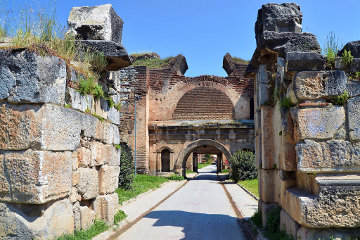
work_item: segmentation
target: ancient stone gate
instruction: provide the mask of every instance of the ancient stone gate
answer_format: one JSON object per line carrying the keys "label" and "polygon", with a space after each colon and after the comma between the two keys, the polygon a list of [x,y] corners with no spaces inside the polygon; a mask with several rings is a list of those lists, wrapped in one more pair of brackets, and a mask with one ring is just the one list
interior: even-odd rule
{"label": "ancient stone gate", "polygon": [[[253,83],[243,76],[247,66],[247,64],[236,64],[228,53],[224,58],[224,66],[230,75],[225,78],[213,76],[187,77],[183,76],[187,68],[186,60],[180,54],[173,65],[166,69],[153,69],[143,66],[128,67],[121,70],[119,75],[115,76],[122,85],[128,87],[123,91],[129,100],[122,120],[122,137],[135,151],[135,119],[136,121],[136,154],[139,171],[157,175],[163,172],[185,172],[186,161],[192,152],[195,164],[197,155],[202,153],[217,154],[221,160],[223,155],[229,160],[232,153],[242,149],[254,151],[253,110],[251,106],[253,102]],[[136,98],[136,120],[133,113],[133,118],[129,119],[130,112],[135,112],[135,94]],[[163,167],[165,154],[169,166]],[[187,162],[192,165],[192,159]],[[195,143],[196,147],[191,148]]]}

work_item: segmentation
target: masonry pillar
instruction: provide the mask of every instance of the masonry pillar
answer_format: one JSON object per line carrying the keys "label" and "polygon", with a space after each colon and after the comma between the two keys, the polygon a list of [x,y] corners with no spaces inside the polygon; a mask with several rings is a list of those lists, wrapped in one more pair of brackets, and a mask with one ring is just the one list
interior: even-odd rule
{"label": "masonry pillar", "polygon": [[221,172],[222,170],[222,153],[218,154],[217,155],[217,172]]}

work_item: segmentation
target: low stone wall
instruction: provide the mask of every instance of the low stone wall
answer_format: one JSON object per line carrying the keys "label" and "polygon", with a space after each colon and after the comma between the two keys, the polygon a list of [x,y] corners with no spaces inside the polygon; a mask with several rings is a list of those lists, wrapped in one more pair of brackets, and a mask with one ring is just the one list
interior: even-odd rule
{"label": "low stone wall", "polygon": [[[259,209],[262,213],[263,225],[266,225],[268,212],[275,206],[280,205],[282,208],[280,216],[280,227],[296,239],[322,239],[330,237],[345,239],[359,237],[360,163],[359,153],[360,149],[358,131],[360,127],[359,117],[360,101],[360,83],[351,79],[349,70],[340,66],[330,69],[326,64],[326,57],[319,54],[320,48],[309,48],[309,46],[318,46],[316,39],[307,33],[301,33],[301,10],[296,4],[266,4],[259,12],[257,24],[257,48],[251,64],[257,66],[256,75],[252,75],[255,81],[255,102],[256,162],[259,172],[259,186],[260,198]],[[281,26],[277,26],[278,18],[282,19]],[[339,100],[339,96],[345,97],[343,102]],[[286,27],[285,33],[280,29]]]}
{"label": "low stone wall", "polygon": [[[114,190],[118,187],[120,156],[121,151],[116,146],[120,141],[118,125],[120,120],[118,110],[113,107],[110,108],[104,99],[95,100],[92,95],[82,95],[70,86],[76,85],[78,75],[72,67],[66,65],[64,61],[54,56],[41,56],[27,50],[0,50],[0,167],[0,239],[49,239],[76,230],[88,228],[97,217],[109,224],[113,224],[115,214],[118,208],[118,197]],[[110,96],[116,104],[120,95],[115,90]],[[110,84],[102,81],[103,89],[110,91]]]}

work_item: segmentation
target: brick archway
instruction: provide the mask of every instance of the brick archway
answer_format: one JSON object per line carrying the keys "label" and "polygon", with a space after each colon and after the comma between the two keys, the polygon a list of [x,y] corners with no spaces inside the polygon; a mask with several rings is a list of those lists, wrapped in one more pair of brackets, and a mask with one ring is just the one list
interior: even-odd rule
{"label": "brick archway", "polygon": [[181,168],[182,170],[182,176],[186,177],[186,161],[190,154],[197,148],[203,146],[212,146],[216,148],[223,153],[228,160],[230,165],[231,165],[231,157],[232,155],[228,149],[222,144],[216,141],[209,139],[201,139],[195,141],[191,143],[184,149],[181,152],[176,160],[175,165],[175,172],[176,170],[180,171]]}

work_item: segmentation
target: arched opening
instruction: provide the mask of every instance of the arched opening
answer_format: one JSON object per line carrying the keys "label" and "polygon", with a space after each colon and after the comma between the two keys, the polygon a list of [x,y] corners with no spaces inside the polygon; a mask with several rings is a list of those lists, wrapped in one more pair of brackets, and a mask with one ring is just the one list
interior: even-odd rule
{"label": "arched opening", "polygon": [[[182,171],[182,175],[186,178],[186,162],[192,152],[194,157],[199,155],[197,154],[208,154],[217,155],[217,159],[216,164],[217,172],[221,172],[222,158],[223,154],[228,161],[231,166],[231,154],[227,148],[222,144],[216,141],[208,139],[201,139],[203,140],[198,140],[191,143],[180,153],[176,161],[175,165],[177,169]],[[194,163],[196,162],[195,160]]]}
{"label": "arched opening", "polygon": [[170,172],[170,151],[168,149],[164,149],[163,151],[162,149],[161,156],[161,171],[164,172]]}

